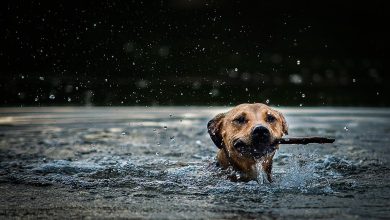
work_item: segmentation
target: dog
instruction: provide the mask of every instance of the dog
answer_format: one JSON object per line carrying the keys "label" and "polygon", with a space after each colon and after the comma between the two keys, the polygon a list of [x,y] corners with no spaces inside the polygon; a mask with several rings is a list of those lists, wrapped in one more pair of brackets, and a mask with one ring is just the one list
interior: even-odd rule
{"label": "dog", "polygon": [[244,181],[257,180],[258,172],[256,168],[257,161],[261,161],[262,169],[266,174],[268,182],[272,182],[272,160],[275,153],[279,146],[274,140],[288,134],[288,126],[285,117],[278,111],[262,103],[255,103],[253,104],[242,104],[237,106],[225,113],[220,113],[208,122],[207,126],[209,135],[214,143],[219,149],[216,156],[218,165],[223,169],[227,169],[231,167],[241,175],[233,175],[232,180]]}

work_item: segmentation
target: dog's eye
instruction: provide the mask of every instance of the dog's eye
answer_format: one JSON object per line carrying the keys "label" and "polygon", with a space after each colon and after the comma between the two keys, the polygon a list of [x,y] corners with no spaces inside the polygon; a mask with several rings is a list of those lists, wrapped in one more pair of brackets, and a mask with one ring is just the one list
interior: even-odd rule
{"label": "dog's eye", "polygon": [[274,117],[272,114],[268,114],[267,113],[266,120],[268,123],[272,123],[276,121],[275,115]]}
{"label": "dog's eye", "polygon": [[245,124],[247,122],[247,118],[246,120],[245,116],[240,116],[236,118],[233,120],[234,123],[239,124]]}

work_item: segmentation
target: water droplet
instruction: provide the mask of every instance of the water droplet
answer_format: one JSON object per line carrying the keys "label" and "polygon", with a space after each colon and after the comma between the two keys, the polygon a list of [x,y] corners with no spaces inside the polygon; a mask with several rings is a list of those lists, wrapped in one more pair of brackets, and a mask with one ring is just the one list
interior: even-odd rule
{"label": "water droplet", "polygon": [[68,102],[71,102],[72,100],[69,96],[67,99]]}
{"label": "water droplet", "polygon": [[158,141],[157,146],[161,146],[161,143],[159,142]]}
{"label": "water droplet", "polygon": [[41,76],[40,75],[39,80],[43,81],[44,79],[45,78]]}
{"label": "water droplet", "polygon": [[38,97],[35,97],[34,101],[36,102],[40,99]]}
{"label": "water droplet", "polygon": [[171,141],[174,141],[175,139],[174,135],[173,137],[172,135],[170,138]]}
{"label": "water droplet", "polygon": [[376,95],[379,95],[379,92],[376,92]]}
{"label": "water droplet", "polygon": [[55,95],[51,94],[50,93],[49,99],[55,100],[53,99],[55,99]]}
{"label": "water droplet", "polygon": [[182,91],[181,93],[180,93],[182,97],[183,95]]}
{"label": "water droplet", "polygon": [[122,135],[126,135],[127,134],[124,130],[121,134]]}
{"label": "water droplet", "polygon": [[298,66],[299,65],[301,64],[301,61],[299,60],[296,61]]}
{"label": "water droplet", "polygon": [[344,128],[345,131],[348,131],[349,129],[346,125]]}
{"label": "water droplet", "polygon": [[269,104],[270,100],[268,98],[266,101],[266,104]]}
{"label": "water droplet", "polygon": [[195,144],[196,143],[198,145],[202,145],[202,142],[200,140],[196,140]]}
{"label": "water droplet", "polygon": [[353,77],[352,82],[355,83],[356,81],[355,77],[354,79]]}
{"label": "water droplet", "polygon": [[156,132],[156,129],[154,127],[153,131]]}
{"label": "water droplet", "polygon": [[234,71],[237,72],[238,70],[238,68],[235,68]]}
{"label": "water droplet", "polygon": [[159,156],[159,153],[157,151],[156,154],[155,152],[156,156]]}
{"label": "water droplet", "polygon": [[105,78],[105,82],[108,82],[108,80],[109,79]]}
{"label": "water droplet", "polygon": [[306,96],[303,92],[301,96],[303,97],[301,98],[303,98],[307,97]]}
{"label": "water droplet", "polygon": [[245,88],[245,91],[248,92],[248,88]]}
{"label": "water droplet", "polygon": [[166,130],[167,128],[167,126],[162,127]]}
{"label": "water droplet", "polygon": [[303,77],[297,74],[293,74],[289,76],[289,79],[291,83],[296,84],[301,84],[303,82],[302,78]]}
{"label": "water droplet", "polygon": [[301,107],[304,105],[301,103],[298,105]]}

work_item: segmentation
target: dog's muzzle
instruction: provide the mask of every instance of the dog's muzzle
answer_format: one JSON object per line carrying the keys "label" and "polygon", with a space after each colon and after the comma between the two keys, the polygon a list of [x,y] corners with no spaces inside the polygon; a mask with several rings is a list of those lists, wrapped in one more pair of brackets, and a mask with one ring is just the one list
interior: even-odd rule
{"label": "dog's muzzle", "polygon": [[234,148],[239,152],[244,155],[251,156],[257,159],[257,158],[261,158],[261,157],[274,151],[275,150],[275,146],[271,143],[271,139],[272,140],[270,131],[265,127],[261,125],[257,125],[252,129],[251,138],[251,144],[246,143],[246,142],[241,139],[236,139],[233,143]]}
{"label": "dog's muzzle", "polygon": [[260,145],[269,144],[271,140],[271,135],[269,129],[264,126],[260,125],[258,125],[253,128],[251,136],[252,136],[252,144],[255,146]]}

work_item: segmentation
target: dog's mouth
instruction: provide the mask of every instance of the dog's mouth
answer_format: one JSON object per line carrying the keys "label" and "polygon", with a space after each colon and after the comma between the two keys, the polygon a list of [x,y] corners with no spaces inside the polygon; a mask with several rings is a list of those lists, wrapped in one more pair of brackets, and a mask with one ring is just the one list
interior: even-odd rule
{"label": "dog's mouth", "polygon": [[259,143],[255,145],[251,144],[248,144],[244,141],[240,139],[235,139],[237,140],[233,141],[233,146],[238,152],[244,156],[248,157],[252,157],[255,159],[259,159],[262,157],[275,151],[276,148],[274,144],[270,143]]}

